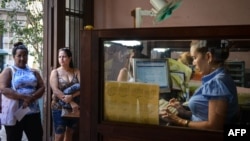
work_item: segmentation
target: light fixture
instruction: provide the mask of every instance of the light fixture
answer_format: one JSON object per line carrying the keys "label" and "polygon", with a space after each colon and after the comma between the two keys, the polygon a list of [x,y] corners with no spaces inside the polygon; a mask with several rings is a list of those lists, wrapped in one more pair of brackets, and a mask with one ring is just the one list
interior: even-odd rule
{"label": "light fixture", "polygon": [[180,6],[182,0],[173,0],[169,2],[165,0],[150,0],[150,2],[153,7],[151,10],[144,10],[139,7],[138,6],[135,10],[135,26],[136,28],[141,26],[142,20],[142,16],[153,16],[155,17],[154,21],[156,22],[160,22],[165,20],[166,19],[170,17],[173,11],[174,10]]}

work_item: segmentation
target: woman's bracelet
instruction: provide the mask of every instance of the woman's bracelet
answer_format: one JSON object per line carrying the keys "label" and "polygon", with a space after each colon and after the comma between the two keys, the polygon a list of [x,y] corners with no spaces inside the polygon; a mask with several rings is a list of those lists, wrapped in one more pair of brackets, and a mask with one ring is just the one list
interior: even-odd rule
{"label": "woman's bracelet", "polygon": [[186,120],[185,123],[185,127],[188,127],[189,125],[190,120]]}

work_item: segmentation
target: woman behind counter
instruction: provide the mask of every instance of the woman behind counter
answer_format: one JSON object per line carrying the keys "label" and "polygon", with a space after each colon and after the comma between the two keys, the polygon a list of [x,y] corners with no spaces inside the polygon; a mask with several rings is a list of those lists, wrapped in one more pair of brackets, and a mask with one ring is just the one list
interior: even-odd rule
{"label": "woman behind counter", "polygon": [[[28,54],[28,50],[22,42],[15,43],[13,48],[12,53],[14,60],[14,65],[9,67],[5,68],[1,74],[0,83],[1,93],[10,99],[18,100],[18,108],[24,108],[29,107],[30,111],[19,121],[13,116],[15,114],[10,111],[7,113],[4,107],[8,107],[9,103],[5,103],[5,100],[2,101],[3,109],[1,117],[2,123],[4,123],[7,136],[7,141],[21,141],[22,137],[24,131],[29,141],[42,141],[43,135],[43,131],[41,122],[40,111],[38,100],[43,94],[45,90],[44,83],[38,71],[30,68],[27,66]],[[4,114],[5,111],[7,114]],[[7,118],[3,117],[7,116]]]}
{"label": "woman behind counter", "polygon": [[126,64],[125,65],[119,72],[117,79],[117,81],[133,82],[135,81],[133,75],[132,59],[135,58],[149,58],[149,57],[143,54],[142,55],[143,46],[139,45],[141,46],[136,47],[138,48],[134,47],[135,48],[137,49],[133,49],[131,53],[128,55]]}
{"label": "woman behind counter", "polygon": [[167,121],[171,123],[176,125],[194,128],[210,129],[215,130],[222,130],[224,124],[230,123],[234,122],[237,118],[238,110],[238,103],[236,87],[235,83],[231,77],[224,68],[224,64],[229,55],[229,47],[219,41],[214,41],[196,40],[191,42],[190,52],[193,59],[193,64],[196,68],[203,75],[202,80],[202,85],[198,88],[190,99],[188,107],[189,107],[190,111],[185,110],[182,106],[179,105],[175,98],[170,100],[171,105],[178,109],[178,115],[173,114],[166,108],[160,112],[161,117]]}

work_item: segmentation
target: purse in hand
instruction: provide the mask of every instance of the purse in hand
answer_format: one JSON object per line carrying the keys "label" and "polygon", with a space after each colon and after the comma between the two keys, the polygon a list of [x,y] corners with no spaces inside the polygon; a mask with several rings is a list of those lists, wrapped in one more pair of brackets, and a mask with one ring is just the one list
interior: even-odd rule
{"label": "purse in hand", "polygon": [[62,110],[61,117],[68,118],[79,118],[80,116],[80,111],[76,112],[72,112],[72,109],[70,108],[62,108]]}

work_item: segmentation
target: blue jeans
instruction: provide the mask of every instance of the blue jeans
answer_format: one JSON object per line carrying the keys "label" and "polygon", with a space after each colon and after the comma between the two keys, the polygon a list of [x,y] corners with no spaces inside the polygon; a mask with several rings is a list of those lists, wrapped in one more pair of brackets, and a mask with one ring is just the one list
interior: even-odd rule
{"label": "blue jeans", "polygon": [[70,128],[74,130],[77,128],[77,125],[79,121],[79,119],[75,118],[62,118],[61,115],[62,111],[60,110],[52,110],[52,116],[53,120],[54,128],[56,134],[63,134],[65,132],[66,128],[66,127]]}

